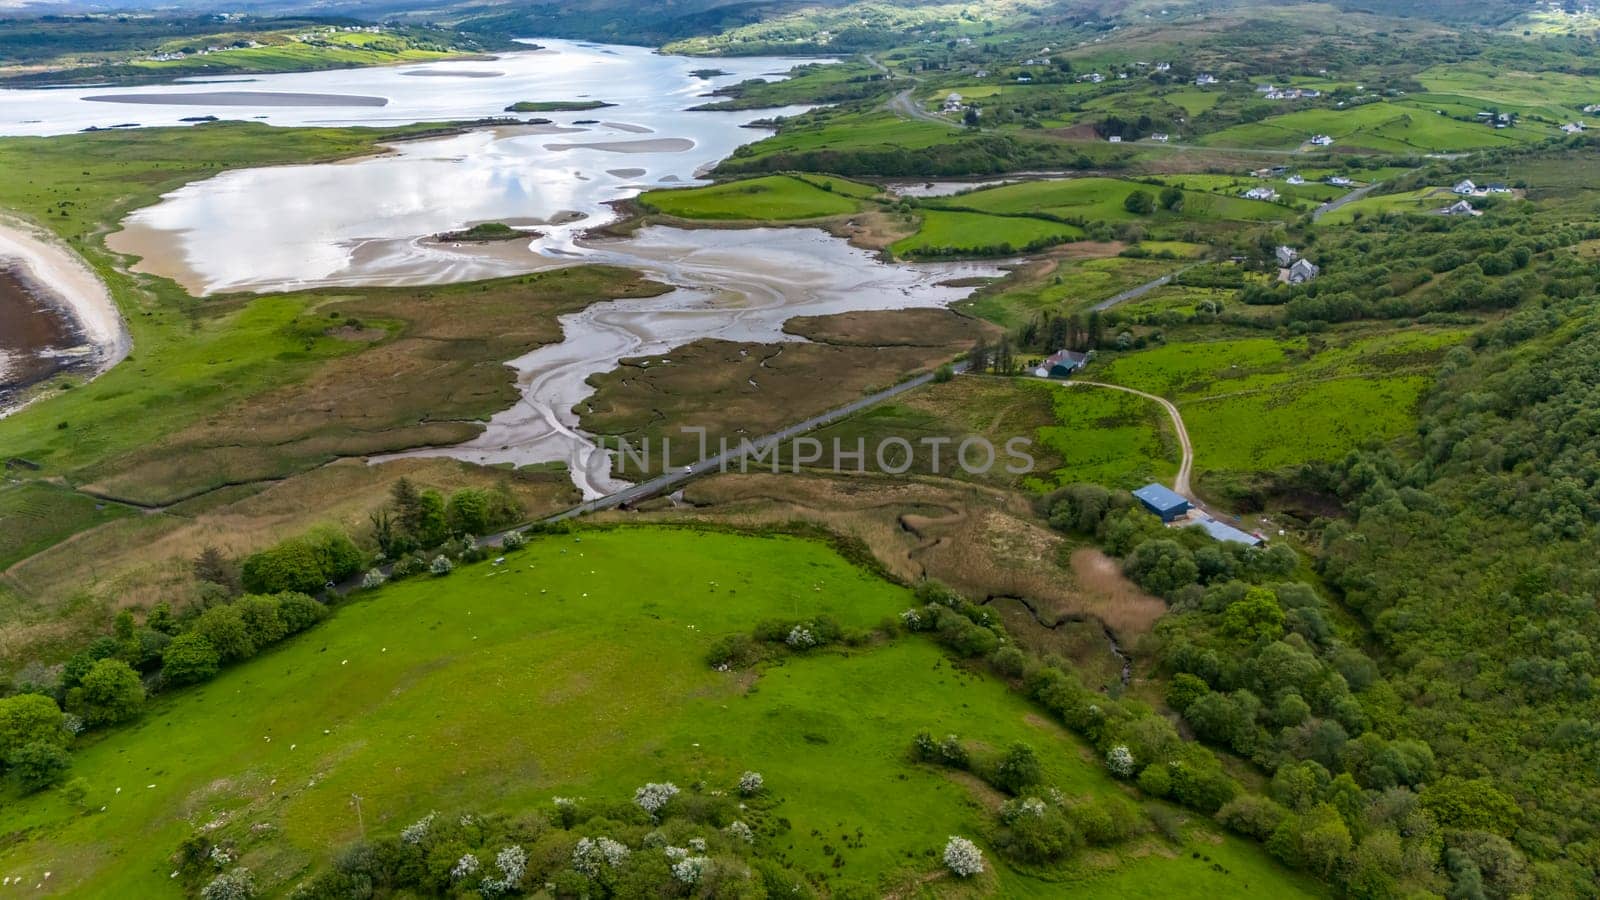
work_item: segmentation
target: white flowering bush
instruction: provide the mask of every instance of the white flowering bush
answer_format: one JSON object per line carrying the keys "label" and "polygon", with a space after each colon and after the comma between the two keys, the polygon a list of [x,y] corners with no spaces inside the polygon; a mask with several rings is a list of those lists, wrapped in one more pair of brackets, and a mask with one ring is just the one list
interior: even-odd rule
{"label": "white flowering bush", "polygon": [[502,543],[503,550],[516,550],[526,545],[527,539],[525,535],[519,531],[510,531],[503,536]]}
{"label": "white flowering bush", "polygon": [[671,870],[674,879],[686,885],[693,885],[698,883],[702,880],[711,860],[704,856],[690,856],[682,859],[672,865]]}
{"label": "white flowering bush", "polygon": [[950,836],[944,849],[942,857],[945,865],[956,876],[965,878],[980,874],[984,871],[984,862],[981,850],[970,840],[957,836]]}
{"label": "white flowering bush", "polygon": [[443,555],[438,555],[432,562],[429,567],[429,571],[436,576],[444,576],[449,574],[453,571],[454,565],[449,558]]}
{"label": "white flowering bush", "polygon": [[208,854],[209,860],[219,869],[225,868],[234,860],[234,856],[231,851],[224,847],[219,845],[213,845]]}
{"label": "white flowering bush", "polygon": [[740,820],[735,820],[727,826],[726,830],[730,837],[747,844],[753,844],[755,839],[754,833],[750,826]]}
{"label": "white flowering bush", "polygon": [[256,895],[256,887],[251,873],[246,868],[239,868],[220,874],[204,887],[201,892],[202,900],[249,900]]}
{"label": "white flowering bush", "polygon": [[1130,777],[1134,774],[1136,763],[1130,749],[1125,745],[1115,745],[1107,752],[1106,761],[1107,767],[1114,775],[1124,778]]}
{"label": "white flowering bush", "polygon": [[401,830],[400,837],[402,842],[409,845],[416,845],[421,843],[428,835],[437,813],[431,812],[419,820]]}
{"label": "white flowering bush", "polygon": [[62,727],[71,734],[76,736],[82,733],[86,728],[86,723],[81,717],[71,713],[64,713],[62,721]]}
{"label": "white flowering bush", "polygon": [[384,584],[388,579],[379,569],[375,568],[366,572],[363,578],[361,585],[362,589],[374,589]]}
{"label": "white flowering bush", "polygon": [[608,837],[590,838],[585,837],[578,842],[573,851],[572,858],[573,868],[581,874],[594,878],[606,867],[616,868],[626,862],[631,852],[627,846]]}
{"label": "white flowering bush", "polygon": [[480,862],[474,854],[468,853],[461,857],[450,871],[448,876],[453,880],[460,880],[470,877],[478,872],[480,868]]}
{"label": "white flowering bush", "polygon": [[795,625],[785,639],[785,643],[792,648],[801,650],[815,647],[818,643],[815,635],[807,625]]}
{"label": "white flowering bush", "polygon": [[746,771],[741,776],[739,782],[739,791],[742,795],[749,796],[759,793],[764,788],[764,779],[760,772]]}
{"label": "white flowering bush", "polygon": [[479,894],[489,897],[510,893],[519,887],[526,873],[527,853],[521,846],[511,845],[500,850],[495,857],[495,864],[500,873],[496,876],[485,878],[479,884]]}
{"label": "white flowering bush", "polygon": [[691,850],[697,853],[702,854],[706,853],[707,849],[707,843],[704,838],[698,837],[689,839],[688,843]]}
{"label": "white flowering bush", "polygon": [[923,617],[920,611],[914,608],[908,608],[899,615],[900,620],[903,626],[912,631],[920,631],[923,627]]}
{"label": "white flowering bush", "polygon": [[653,815],[657,815],[679,792],[678,786],[670,782],[665,783],[649,783],[636,790],[634,802],[642,808]]}
{"label": "white flowering bush", "polygon": [[674,846],[666,846],[663,852],[669,861],[678,861],[688,857],[689,852],[686,848]]}
{"label": "white flowering bush", "polygon": [[1046,814],[1048,807],[1044,801],[1036,797],[1028,797],[1007,801],[1000,807],[999,816],[1002,823],[1009,826],[1026,819],[1042,819]]}

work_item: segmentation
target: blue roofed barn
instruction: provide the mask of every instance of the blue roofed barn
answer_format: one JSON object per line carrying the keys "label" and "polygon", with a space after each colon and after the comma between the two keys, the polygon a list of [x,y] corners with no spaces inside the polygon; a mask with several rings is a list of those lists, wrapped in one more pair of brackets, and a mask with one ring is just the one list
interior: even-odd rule
{"label": "blue roofed barn", "polygon": [[1157,515],[1165,522],[1170,522],[1188,512],[1190,508],[1190,502],[1182,496],[1160,484],[1152,483],[1133,492],[1134,497],[1149,510]]}

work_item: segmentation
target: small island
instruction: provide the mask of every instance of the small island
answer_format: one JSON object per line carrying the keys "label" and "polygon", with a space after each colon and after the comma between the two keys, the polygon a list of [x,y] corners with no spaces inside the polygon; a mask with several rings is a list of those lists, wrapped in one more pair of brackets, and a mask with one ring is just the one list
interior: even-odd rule
{"label": "small island", "polygon": [[591,110],[614,106],[615,104],[603,101],[593,100],[579,100],[577,101],[520,101],[506,107],[505,111],[518,113],[537,112],[560,112],[583,111]]}
{"label": "small island", "polygon": [[489,222],[475,225],[463,230],[442,233],[435,236],[434,240],[441,242],[467,242],[486,243],[522,239],[530,239],[540,237],[538,232],[520,230],[500,222]]}
{"label": "small island", "polygon": [[706,79],[730,75],[731,73],[719,68],[702,68],[693,70],[689,73],[694,77]]}

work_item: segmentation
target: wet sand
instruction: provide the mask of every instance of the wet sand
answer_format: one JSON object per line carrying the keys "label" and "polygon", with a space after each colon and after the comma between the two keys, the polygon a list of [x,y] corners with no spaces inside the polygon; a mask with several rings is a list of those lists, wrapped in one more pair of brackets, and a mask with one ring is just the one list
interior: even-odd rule
{"label": "wet sand", "polygon": [[415,77],[458,78],[490,78],[503,77],[505,73],[500,71],[486,70],[459,70],[421,69],[404,71],[398,73],[404,76]]}
{"label": "wet sand", "polygon": [[87,96],[81,99],[96,102],[150,105],[232,106],[247,107],[382,107],[388,104],[388,98],[372,96],[277,92],[224,91],[218,92],[125,94]]}
{"label": "wet sand", "polygon": [[603,142],[548,143],[543,146],[547,150],[560,152],[581,149],[588,149],[606,152],[634,154],[674,152],[685,152],[693,149],[696,145],[695,141],[685,138],[659,138],[661,139]]}
{"label": "wet sand", "polygon": [[87,370],[92,378],[126,357],[132,344],[110,294],[96,274],[64,244],[28,224],[0,217],[0,323],[0,417],[20,407],[6,402],[25,387],[68,367]]}

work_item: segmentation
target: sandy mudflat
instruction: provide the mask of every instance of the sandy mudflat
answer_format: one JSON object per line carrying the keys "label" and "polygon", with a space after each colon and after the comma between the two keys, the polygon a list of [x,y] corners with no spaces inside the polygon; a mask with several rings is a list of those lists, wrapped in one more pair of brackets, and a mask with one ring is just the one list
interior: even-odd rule
{"label": "sandy mudflat", "polygon": [[442,70],[425,69],[421,70],[403,71],[399,73],[404,76],[417,77],[465,78],[490,78],[501,77],[505,74],[499,71],[487,70]]}
{"label": "sandy mudflat", "polygon": [[93,372],[98,375],[126,357],[131,348],[131,339],[106,286],[86,263],[69,248],[51,235],[17,220],[0,217],[0,257],[14,261],[31,283],[39,286],[45,300],[59,305],[70,314],[85,340],[94,345],[98,358]]}
{"label": "sandy mudflat", "polygon": [[218,91],[216,92],[111,94],[87,96],[81,99],[97,102],[158,105],[272,107],[383,107],[389,103],[385,97],[310,93],[237,91]]}
{"label": "sandy mudflat", "polygon": [[627,123],[613,122],[600,122],[602,126],[629,133],[644,134],[654,133],[653,129],[644,126]]}
{"label": "sandy mudflat", "polygon": [[631,168],[626,168],[608,169],[606,173],[616,177],[625,178],[636,178],[646,174],[646,170],[641,168]]}
{"label": "sandy mudflat", "polygon": [[559,152],[576,149],[591,149],[605,152],[626,153],[666,153],[685,152],[694,148],[696,144],[693,140],[682,138],[662,138],[658,139],[606,142],[560,143],[545,144],[545,149]]}

